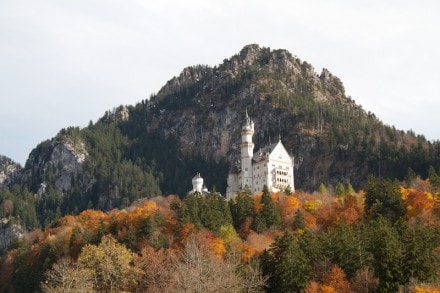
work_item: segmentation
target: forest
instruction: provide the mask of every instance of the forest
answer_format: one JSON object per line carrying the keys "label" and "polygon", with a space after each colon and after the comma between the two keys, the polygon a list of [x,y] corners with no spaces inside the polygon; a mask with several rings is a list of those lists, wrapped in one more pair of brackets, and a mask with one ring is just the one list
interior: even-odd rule
{"label": "forest", "polygon": [[[282,193],[270,193],[267,188],[254,196],[245,189],[229,202],[215,192],[208,195],[188,194],[183,200],[175,195],[138,199],[129,207],[106,212],[88,209],[76,215],[67,215],[51,223],[44,229],[36,229],[17,239],[1,254],[0,287],[2,292],[85,292],[335,292],[440,292],[440,177],[434,168],[430,168],[429,177],[424,180],[409,169],[404,181],[370,177],[364,190],[355,191],[350,184],[339,184],[334,189],[321,184],[318,190],[312,193],[298,191],[292,194],[287,190]],[[9,218],[2,206],[3,217]]]}

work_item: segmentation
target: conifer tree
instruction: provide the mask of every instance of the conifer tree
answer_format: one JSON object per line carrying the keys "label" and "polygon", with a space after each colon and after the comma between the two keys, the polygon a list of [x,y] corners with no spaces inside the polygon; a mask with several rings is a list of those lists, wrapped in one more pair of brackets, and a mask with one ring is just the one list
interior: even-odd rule
{"label": "conifer tree", "polygon": [[267,276],[269,276],[268,285],[269,283],[268,292],[301,292],[308,282],[312,274],[312,270],[308,259],[305,253],[301,249],[296,239],[291,234],[286,232],[282,237],[278,237],[269,249],[262,257],[262,263],[263,273]]}
{"label": "conifer tree", "polygon": [[267,186],[265,185],[263,189],[263,192],[261,200],[262,207],[259,213],[255,217],[253,225],[253,229],[258,233],[260,233],[269,228],[273,226],[277,228],[281,226],[281,216],[280,212],[273,201],[271,197]]}

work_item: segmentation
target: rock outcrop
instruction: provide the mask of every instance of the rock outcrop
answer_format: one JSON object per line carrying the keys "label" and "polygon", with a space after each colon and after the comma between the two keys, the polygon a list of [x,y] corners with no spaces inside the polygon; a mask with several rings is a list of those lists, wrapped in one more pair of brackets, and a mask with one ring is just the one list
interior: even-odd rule
{"label": "rock outcrop", "polygon": [[21,166],[10,159],[4,156],[0,156],[0,189],[7,186],[16,181],[19,176],[21,170]]}
{"label": "rock outcrop", "polygon": [[84,142],[79,138],[74,139],[68,135],[59,134],[56,138],[41,144],[31,152],[26,165],[24,176],[24,181],[33,182],[34,189],[37,188],[38,190],[37,194],[42,196],[46,190],[47,184],[46,180],[49,179],[54,182],[54,190],[62,192],[71,189],[72,183],[76,180],[83,169],[83,165],[88,155]]}

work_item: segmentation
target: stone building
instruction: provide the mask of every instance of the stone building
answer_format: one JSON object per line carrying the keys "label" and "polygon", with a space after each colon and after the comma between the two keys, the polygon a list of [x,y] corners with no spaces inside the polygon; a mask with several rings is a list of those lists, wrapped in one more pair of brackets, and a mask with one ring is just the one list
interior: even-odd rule
{"label": "stone building", "polygon": [[242,128],[241,134],[242,138],[240,163],[236,166],[232,167],[228,175],[226,196],[229,200],[238,192],[247,188],[253,193],[261,192],[265,184],[271,192],[283,191],[288,187],[294,192],[294,158],[287,151],[282,143],[280,138],[278,142],[269,145],[261,149],[254,153],[254,145],[252,141],[252,137],[254,133],[254,124],[246,110],[245,119]]}

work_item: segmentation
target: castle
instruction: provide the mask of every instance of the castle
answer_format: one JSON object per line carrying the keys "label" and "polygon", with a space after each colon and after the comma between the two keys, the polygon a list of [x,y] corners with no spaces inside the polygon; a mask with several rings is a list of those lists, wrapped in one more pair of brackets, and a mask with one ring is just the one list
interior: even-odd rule
{"label": "castle", "polygon": [[254,153],[254,145],[252,141],[252,137],[254,133],[254,124],[252,120],[249,116],[246,109],[245,119],[241,132],[242,139],[240,164],[233,167],[228,175],[227,184],[226,198],[230,199],[241,190],[248,189],[253,193],[261,192],[265,184],[272,192],[284,191],[288,186],[294,193],[294,158],[286,150],[280,138],[278,142],[267,146]]}

